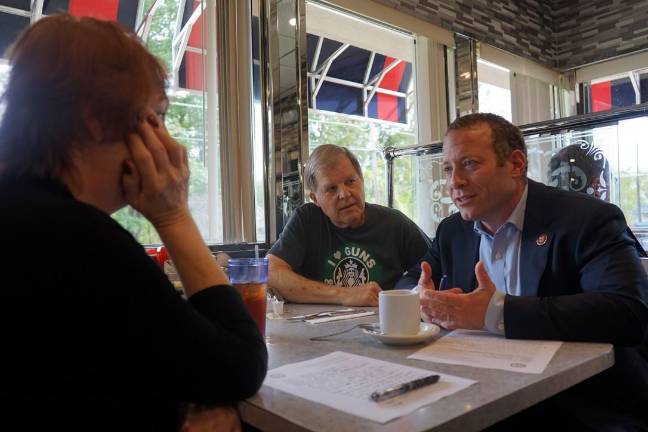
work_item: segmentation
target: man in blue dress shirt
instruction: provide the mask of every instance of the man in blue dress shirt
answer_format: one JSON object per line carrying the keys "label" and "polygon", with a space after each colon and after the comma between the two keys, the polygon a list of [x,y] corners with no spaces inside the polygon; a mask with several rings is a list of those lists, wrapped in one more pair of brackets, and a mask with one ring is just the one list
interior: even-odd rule
{"label": "man in blue dress shirt", "polygon": [[[509,338],[597,342],[615,344],[615,366],[560,394],[516,419],[529,419],[535,414],[534,425],[544,427],[552,420],[560,419],[560,424],[593,430],[643,430],[647,428],[648,398],[648,279],[638,258],[645,253],[628,228],[623,215],[618,207],[589,196],[548,187],[527,178],[526,147],[520,130],[501,117],[491,114],[473,114],[458,119],[450,125],[443,144],[443,167],[451,197],[460,212],[441,221],[431,248],[418,265],[407,272],[397,285],[401,287],[418,285],[421,293],[421,310],[423,319],[449,329],[485,329]],[[444,274],[447,278],[447,290],[436,291]]]}

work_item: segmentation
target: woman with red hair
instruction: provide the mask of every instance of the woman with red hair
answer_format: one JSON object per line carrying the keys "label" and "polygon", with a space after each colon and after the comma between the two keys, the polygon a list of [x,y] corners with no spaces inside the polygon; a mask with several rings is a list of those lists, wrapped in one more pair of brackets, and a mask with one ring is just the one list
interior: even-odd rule
{"label": "woman with red hair", "polygon": [[[5,94],[6,110],[0,129],[0,221],[2,244],[0,260],[4,282],[0,310],[4,368],[0,376],[4,393],[11,395],[9,416],[2,420],[46,424],[49,429],[120,430],[179,430],[183,407],[191,404],[228,406],[255,393],[262,383],[268,363],[264,341],[241,300],[203,241],[187,206],[189,172],[186,149],[170,137],[163,123],[167,104],[164,69],[132,33],[115,23],[60,14],[41,19],[20,36],[8,53],[12,69]],[[174,262],[189,300],[184,300],[135,239],[108,215],[129,203],[153,224]],[[237,418],[227,411],[222,426],[237,428]]]}

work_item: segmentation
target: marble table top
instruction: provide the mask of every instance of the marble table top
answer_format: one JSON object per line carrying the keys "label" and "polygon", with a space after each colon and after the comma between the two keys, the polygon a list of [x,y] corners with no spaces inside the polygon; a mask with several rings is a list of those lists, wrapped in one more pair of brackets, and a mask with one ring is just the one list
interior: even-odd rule
{"label": "marble table top", "polygon": [[613,347],[609,344],[577,343],[564,343],[542,374],[527,374],[422,361],[406,358],[425,345],[401,346],[385,345],[356,328],[350,332],[322,341],[309,341],[311,337],[324,335],[349,328],[361,323],[377,322],[377,315],[349,320],[318,324],[288,321],[286,317],[319,311],[344,308],[340,306],[286,304],[282,318],[267,320],[267,346],[269,354],[269,370],[286,364],[315,358],[334,351],[341,351],[382,360],[455,375],[476,380],[477,384],[405,416],[384,424],[357,417],[265,386],[255,396],[239,405],[243,420],[264,431],[333,431],[337,432],[366,431],[478,431],[547,398],[612,366],[614,361]]}

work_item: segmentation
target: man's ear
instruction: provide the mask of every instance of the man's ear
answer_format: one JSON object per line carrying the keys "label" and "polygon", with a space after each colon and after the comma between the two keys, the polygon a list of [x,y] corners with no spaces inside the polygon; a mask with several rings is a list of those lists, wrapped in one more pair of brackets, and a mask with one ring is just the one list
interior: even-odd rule
{"label": "man's ear", "polygon": [[314,204],[319,207],[320,207],[319,203],[317,202],[317,198],[315,193],[311,191],[310,193],[309,191],[309,197]]}
{"label": "man's ear", "polygon": [[512,165],[512,175],[518,177],[522,177],[526,176],[527,158],[521,150],[516,149],[510,154],[509,159]]}

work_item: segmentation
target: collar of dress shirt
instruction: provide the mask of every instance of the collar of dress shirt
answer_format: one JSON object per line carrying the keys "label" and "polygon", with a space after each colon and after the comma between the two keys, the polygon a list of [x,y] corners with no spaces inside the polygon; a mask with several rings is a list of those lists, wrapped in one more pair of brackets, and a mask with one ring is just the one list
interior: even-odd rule
{"label": "collar of dress shirt", "polygon": [[[528,182],[525,186],[523,193],[518,203],[503,225],[500,226],[495,234],[500,231],[506,226],[510,224],[517,228],[521,232],[523,229],[528,191]],[[492,237],[485,229],[482,224],[478,219],[474,224],[473,228],[476,233],[480,235],[487,235]]]}

